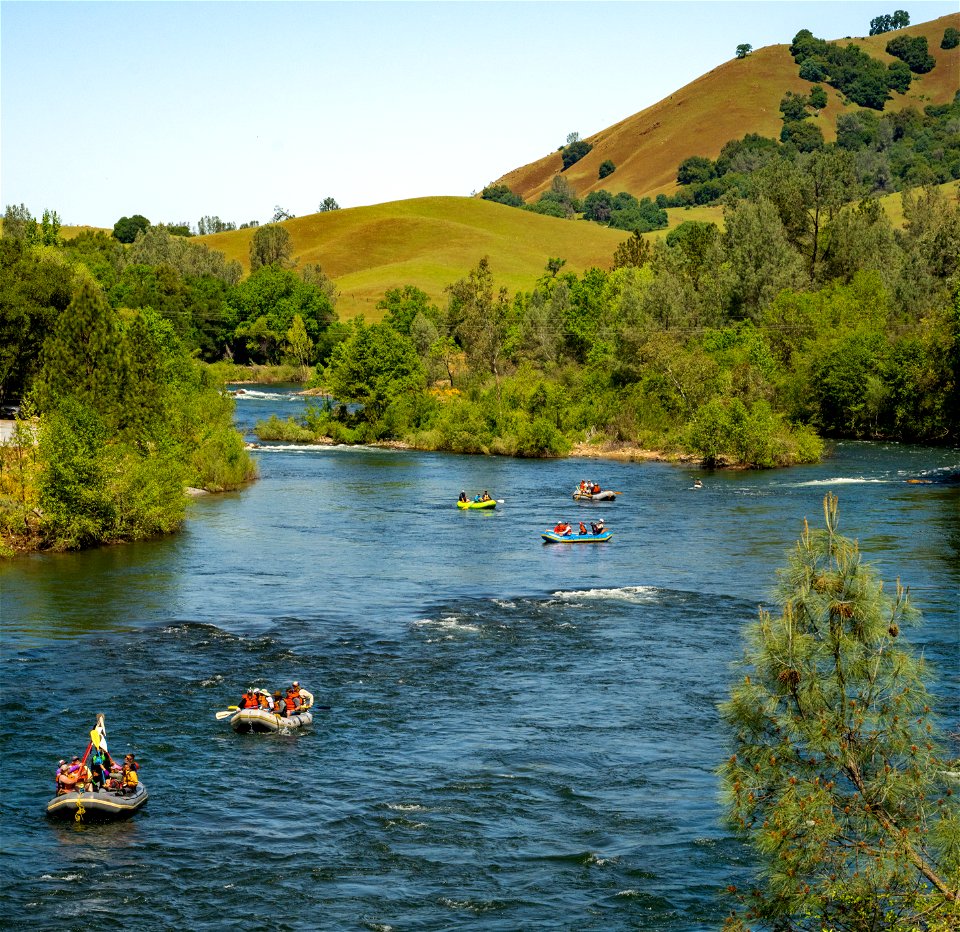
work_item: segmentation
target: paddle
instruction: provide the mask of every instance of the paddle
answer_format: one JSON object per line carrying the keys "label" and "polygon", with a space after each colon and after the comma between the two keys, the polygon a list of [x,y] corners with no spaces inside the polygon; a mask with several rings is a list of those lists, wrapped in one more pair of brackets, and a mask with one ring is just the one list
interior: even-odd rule
{"label": "paddle", "polygon": [[239,706],[230,706],[227,710],[215,712],[215,716],[217,720],[221,720],[234,715],[239,710]]}

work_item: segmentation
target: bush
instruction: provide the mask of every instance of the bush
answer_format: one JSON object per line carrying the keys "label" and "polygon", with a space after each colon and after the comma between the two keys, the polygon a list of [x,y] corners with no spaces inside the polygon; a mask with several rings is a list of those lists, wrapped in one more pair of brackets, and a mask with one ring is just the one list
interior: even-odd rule
{"label": "bush", "polygon": [[247,450],[243,438],[229,424],[214,430],[203,439],[191,456],[191,485],[213,492],[236,489],[246,482],[256,478],[257,470]]}
{"label": "bush", "polygon": [[941,42],[940,47],[947,50],[955,48],[960,44],[960,31],[953,27],[947,27],[945,31]]}
{"label": "bush", "polygon": [[616,168],[615,164],[612,160],[608,159],[603,161],[599,167],[598,174],[598,179],[602,180],[615,172]]}
{"label": "bush", "polygon": [[936,61],[928,50],[928,43],[925,36],[912,36],[901,35],[889,41],[886,47],[887,53],[904,61],[914,73],[922,74],[930,71],[936,66]]}
{"label": "bush", "polygon": [[524,200],[522,196],[513,192],[507,185],[502,184],[498,185],[491,185],[484,188],[481,193],[481,198],[514,207],[519,207],[524,204]]}
{"label": "bush", "polygon": [[283,420],[273,414],[265,421],[258,421],[253,430],[259,441],[302,442],[314,442],[317,438],[313,431],[296,422],[293,418]]}
{"label": "bush", "polygon": [[583,140],[578,140],[560,150],[563,164],[563,170],[567,169],[587,155],[593,149],[592,145]]}

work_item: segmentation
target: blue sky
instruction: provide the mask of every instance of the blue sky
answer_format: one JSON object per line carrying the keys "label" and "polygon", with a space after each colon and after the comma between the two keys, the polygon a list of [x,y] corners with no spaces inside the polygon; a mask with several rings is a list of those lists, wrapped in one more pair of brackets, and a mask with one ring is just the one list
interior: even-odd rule
{"label": "blue sky", "polygon": [[786,44],[801,27],[829,39],[867,34],[871,17],[903,8],[915,24],[957,11],[955,2],[629,2],[183,2],[20,2],[0,3],[0,192],[4,204],[25,203],[36,216],[46,207],[58,211],[64,223],[112,226],[120,216],[142,213],[154,222],[195,221],[205,214],[239,222],[269,219],[276,204],[298,215],[311,214],[326,195],[347,207],[428,195],[468,195],[504,173],[555,150],[573,130],[586,137],[656,102],[734,55],[737,44]]}

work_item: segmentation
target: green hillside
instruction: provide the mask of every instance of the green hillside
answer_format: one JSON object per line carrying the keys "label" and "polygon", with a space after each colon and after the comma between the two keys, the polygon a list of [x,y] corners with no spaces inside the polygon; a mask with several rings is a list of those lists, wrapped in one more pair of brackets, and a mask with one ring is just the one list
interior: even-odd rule
{"label": "green hillside", "polygon": [[[315,214],[283,222],[292,241],[292,256],[300,265],[319,262],[341,292],[336,308],[342,320],[363,314],[369,322],[380,318],[376,303],[388,289],[408,284],[416,285],[438,303],[445,303],[444,288],[465,275],[483,256],[488,256],[499,282],[512,291],[531,289],[551,257],[564,258],[568,269],[577,272],[596,266],[609,269],[614,251],[628,235],[593,223],[556,220],[473,198],[429,197]],[[249,247],[254,229],[244,229],[195,238],[249,268]]]}

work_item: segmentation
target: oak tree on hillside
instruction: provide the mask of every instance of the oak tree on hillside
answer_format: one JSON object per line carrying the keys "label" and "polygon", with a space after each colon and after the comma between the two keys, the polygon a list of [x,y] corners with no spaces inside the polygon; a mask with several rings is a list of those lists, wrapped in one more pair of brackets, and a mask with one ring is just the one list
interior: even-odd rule
{"label": "oak tree on hillside", "polygon": [[286,228],[273,223],[258,227],[255,231],[251,240],[249,254],[251,273],[262,267],[272,265],[282,266],[288,262],[291,256],[290,235]]}
{"label": "oak tree on hillside", "polygon": [[752,52],[753,48],[751,44],[747,43],[743,43],[736,47],[736,58],[740,59],[744,59]]}

